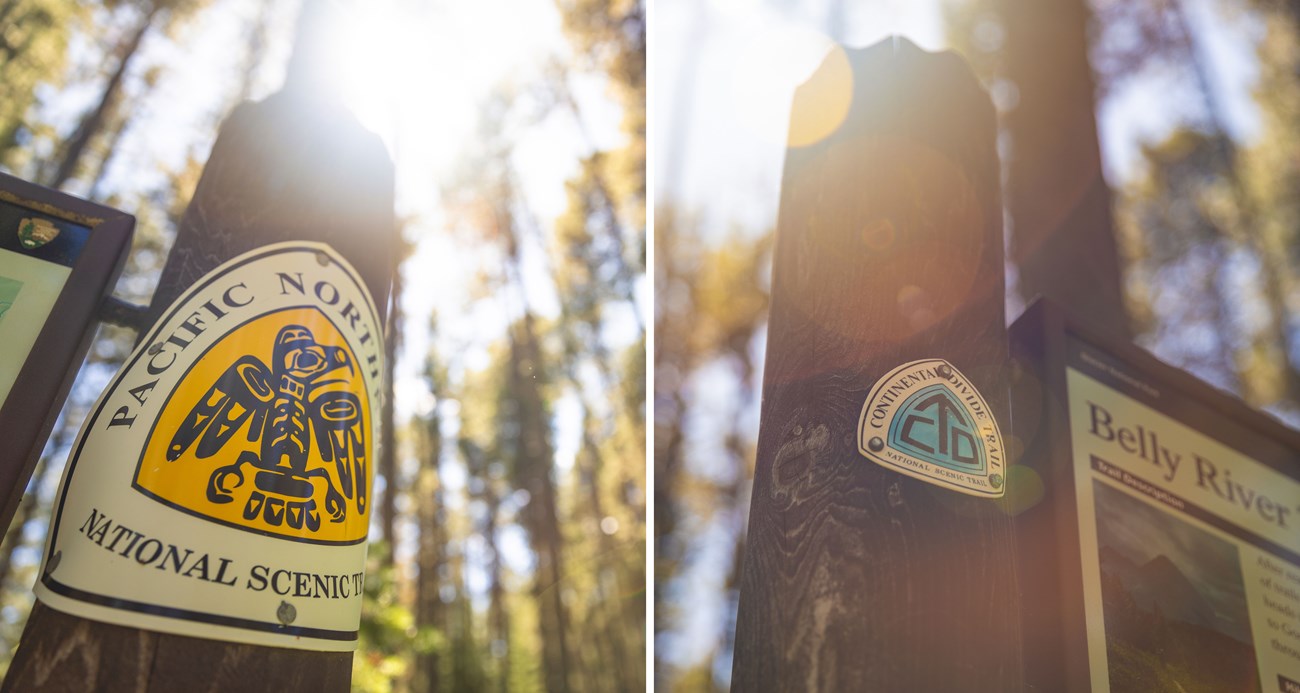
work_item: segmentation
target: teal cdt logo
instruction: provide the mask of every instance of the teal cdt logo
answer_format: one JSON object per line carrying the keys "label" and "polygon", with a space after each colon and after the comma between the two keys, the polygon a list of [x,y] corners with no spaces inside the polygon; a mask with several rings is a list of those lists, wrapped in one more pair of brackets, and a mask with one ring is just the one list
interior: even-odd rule
{"label": "teal cdt logo", "polygon": [[901,365],[882,378],[873,386],[863,407],[858,426],[858,447],[861,454],[879,464],[898,472],[967,494],[993,498],[1003,497],[1005,490],[1005,453],[997,422],[981,394],[955,367],[941,359],[926,359]]}

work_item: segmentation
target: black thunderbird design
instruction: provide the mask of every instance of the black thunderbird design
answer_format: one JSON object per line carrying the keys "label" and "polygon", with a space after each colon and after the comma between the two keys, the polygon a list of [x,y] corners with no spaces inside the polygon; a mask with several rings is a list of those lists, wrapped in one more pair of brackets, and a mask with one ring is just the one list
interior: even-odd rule
{"label": "black thunderbird design", "polygon": [[[351,499],[360,514],[365,512],[367,500],[367,459],[361,402],[356,395],[324,386],[347,382],[356,375],[353,362],[345,348],[320,345],[308,328],[297,325],[283,326],[276,338],[269,367],[251,354],[237,359],[215,382],[185,418],[168,445],[166,458],[174,462],[194,444],[196,457],[203,460],[219,454],[229,440],[245,428],[248,442],[259,442],[259,452],[242,450],[234,462],[218,467],[209,478],[205,495],[210,502],[222,504],[233,501],[233,491],[245,482],[245,469],[255,470],[253,486],[242,515],[248,521],[260,515],[267,524],[316,531],[322,526],[310,479],[323,477],[327,487],[325,504],[332,523],[343,522]],[[308,468],[313,434],[321,460],[335,465],[339,487],[324,467]]]}

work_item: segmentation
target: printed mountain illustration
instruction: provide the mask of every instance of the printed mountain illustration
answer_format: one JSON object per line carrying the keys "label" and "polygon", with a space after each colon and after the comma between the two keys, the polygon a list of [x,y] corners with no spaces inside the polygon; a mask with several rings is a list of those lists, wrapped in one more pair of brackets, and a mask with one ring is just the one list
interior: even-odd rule
{"label": "printed mountain illustration", "polygon": [[1123,581],[1127,581],[1138,568],[1137,564],[1121,553],[1110,546],[1103,545],[1099,552],[1100,567],[1103,573],[1108,573],[1119,578]]}
{"label": "printed mountain illustration", "polygon": [[1157,609],[1166,619],[1219,630],[1219,623],[1213,609],[1183,572],[1166,556],[1160,555],[1138,568],[1134,575],[1129,589],[1139,607],[1150,610]]}
{"label": "printed mountain illustration", "polygon": [[1196,693],[1260,691],[1254,648],[1224,633],[1220,618],[1183,570],[1163,554],[1139,565],[1108,546],[1099,552],[1111,690],[1115,693]]}
{"label": "printed mountain illustration", "polygon": [[1150,611],[1157,610],[1168,620],[1197,625],[1227,633],[1230,629],[1217,615],[1212,606],[1201,594],[1184,572],[1166,556],[1160,555],[1139,566],[1111,547],[1103,547],[1099,554],[1102,571],[1118,578],[1139,608]]}

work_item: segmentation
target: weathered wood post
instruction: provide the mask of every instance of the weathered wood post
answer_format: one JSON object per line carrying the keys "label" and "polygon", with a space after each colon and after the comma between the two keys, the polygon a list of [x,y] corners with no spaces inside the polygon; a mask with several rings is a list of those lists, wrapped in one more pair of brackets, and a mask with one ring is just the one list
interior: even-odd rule
{"label": "weathered wood post", "polygon": [[1022,687],[1011,521],[999,508],[1008,463],[998,428],[1008,430],[1002,227],[993,107],[966,65],[952,54],[926,54],[904,39],[891,39],[862,50],[835,50],[795,95],[779,215],[757,465],[741,584],[733,679],[737,691],[1013,691]]}
{"label": "weathered wood post", "polygon": [[[201,277],[235,255],[279,241],[307,241],[327,244],[357,271],[383,322],[396,239],[393,206],[393,167],[380,140],[362,128],[325,86],[329,77],[317,67],[328,48],[319,28],[323,14],[318,0],[306,5],[285,88],[265,101],[238,107],[224,124],[183,221],[143,328],[163,317],[172,302]],[[347,691],[350,680],[352,653],[270,647],[162,633],[68,615],[36,603],[4,685],[4,691],[163,691],[204,690]],[[362,498],[348,497],[349,511],[366,513]],[[340,579],[325,585],[331,596],[344,596]],[[213,476],[219,492],[234,482]],[[329,318],[347,329],[348,313]],[[229,305],[203,319],[226,316]],[[282,623],[292,623],[293,613],[279,613]],[[275,471],[260,471],[256,484],[263,489],[262,477]],[[243,574],[232,590],[246,587]],[[309,445],[322,445],[327,439],[315,437]],[[235,292],[233,306],[247,300]],[[247,587],[267,589],[253,579]],[[45,576],[56,568],[47,560]],[[209,577],[209,565],[203,565],[202,577]],[[153,502],[141,495],[139,503]]]}

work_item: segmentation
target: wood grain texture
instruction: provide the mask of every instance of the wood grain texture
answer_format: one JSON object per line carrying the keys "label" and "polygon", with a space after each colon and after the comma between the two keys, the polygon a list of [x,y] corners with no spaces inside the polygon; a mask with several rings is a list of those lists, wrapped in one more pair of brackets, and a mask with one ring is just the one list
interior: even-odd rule
{"label": "wood grain texture", "polygon": [[[393,209],[393,167],[379,138],[364,130],[339,104],[284,90],[263,102],[239,106],[223,125],[192,202],[188,208],[150,308],[149,325],[196,280],[234,255],[274,242],[291,240],[324,241],[345,257],[362,274],[383,319],[397,237]],[[38,603],[29,620],[2,691],[345,691],[349,689],[352,654],[305,651],[243,645],[152,632],[101,623],[63,614]]]}
{"label": "wood grain texture", "polygon": [[38,602],[34,607],[20,648],[3,686],[4,691],[64,691],[82,693],[145,693],[255,691],[301,691],[344,692],[350,689],[351,653],[323,653],[222,643],[100,623],[60,613]]}
{"label": "wood grain texture", "polygon": [[[1012,529],[996,502],[959,494],[881,467],[858,453],[855,435],[859,413],[871,386],[896,365],[924,358],[944,358],[970,379],[984,396],[1004,432],[1009,431],[1001,210],[993,108],[966,65],[952,54],[926,54],[902,39],[846,53],[852,72],[852,105],[844,123],[828,139],[787,151],[777,239],[756,475],[741,586],[733,677],[736,691],[1015,691],[1022,687]],[[817,109],[835,54],[796,95],[792,122],[799,122],[801,109]]]}

